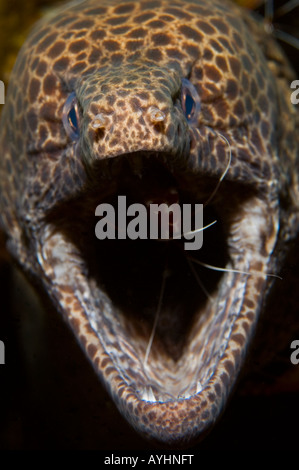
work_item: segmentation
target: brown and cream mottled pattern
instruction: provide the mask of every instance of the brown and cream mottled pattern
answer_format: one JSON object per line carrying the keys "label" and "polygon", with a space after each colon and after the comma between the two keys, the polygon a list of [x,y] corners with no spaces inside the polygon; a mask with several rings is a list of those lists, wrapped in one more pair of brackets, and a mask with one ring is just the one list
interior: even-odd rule
{"label": "brown and cream mottled pattern", "polygon": [[[69,324],[121,412],[134,427],[145,436],[172,446],[183,446],[204,435],[217,419],[236,380],[257,320],[263,308],[270,285],[269,272],[278,272],[287,249],[299,228],[298,147],[298,113],[291,103],[289,86],[293,73],[277,44],[247,12],[226,0],[142,0],[138,2],[114,0],[85,0],[71,3],[38,23],[21,50],[13,71],[1,123],[0,199],[1,225],[8,235],[8,247],[23,268],[39,278],[48,293]],[[226,241],[215,242],[226,268],[234,268],[213,282],[208,298],[202,298],[196,283],[191,295],[188,290],[194,280],[190,271],[176,274],[173,262],[170,276],[178,278],[165,302],[149,359],[144,361],[155,314],[147,314],[147,308],[154,305],[159,293],[156,270],[148,277],[155,287],[146,289],[139,281],[142,269],[141,254],[125,263],[126,253],[112,244],[99,249],[94,236],[94,209],[101,200],[123,191],[139,198],[141,185],[160,191],[174,186],[181,198],[208,204],[221,220],[222,229],[217,235]],[[200,102],[200,113],[188,123],[181,100],[182,78],[186,78],[195,86]],[[73,140],[62,125],[66,101],[72,92],[77,99],[79,136]],[[116,263],[124,259],[125,268]],[[137,307],[131,307],[137,297]]]}

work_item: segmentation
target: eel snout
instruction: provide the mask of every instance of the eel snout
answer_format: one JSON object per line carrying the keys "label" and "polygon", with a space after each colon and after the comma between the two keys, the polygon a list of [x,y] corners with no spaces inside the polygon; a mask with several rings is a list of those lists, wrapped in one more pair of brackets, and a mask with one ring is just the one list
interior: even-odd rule
{"label": "eel snout", "polygon": [[180,156],[189,152],[190,139],[188,135],[188,126],[182,108],[180,98],[182,87],[181,77],[176,70],[150,66],[140,66],[132,63],[130,67],[121,67],[114,71],[110,68],[90,76],[78,87],[76,95],[82,97],[79,102],[78,120],[80,125],[82,139],[80,143],[85,158],[89,163],[97,159],[105,159],[128,153],[143,151],[153,151],[167,153]]}

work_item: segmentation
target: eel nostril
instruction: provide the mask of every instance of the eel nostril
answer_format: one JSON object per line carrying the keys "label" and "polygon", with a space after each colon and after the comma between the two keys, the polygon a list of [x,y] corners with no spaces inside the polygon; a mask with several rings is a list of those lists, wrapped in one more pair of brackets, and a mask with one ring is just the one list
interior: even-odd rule
{"label": "eel nostril", "polygon": [[109,119],[101,113],[98,113],[94,118],[91,123],[91,127],[95,130],[102,129],[100,130],[104,130],[107,126],[109,122]]}
{"label": "eel nostril", "polygon": [[164,113],[158,108],[154,106],[151,106],[148,111],[149,111],[149,113],[150,119],[153,124],[157,124],[163,122],[165,119],[165,113]]}

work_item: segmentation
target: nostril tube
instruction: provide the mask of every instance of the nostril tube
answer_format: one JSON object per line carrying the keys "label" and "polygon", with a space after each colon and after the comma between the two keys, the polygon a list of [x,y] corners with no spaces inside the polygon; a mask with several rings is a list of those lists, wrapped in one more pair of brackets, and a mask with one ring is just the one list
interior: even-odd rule
{"label": "nostril tube", "polygon": [[108,118],[101,113],[98,113],[94,118],[91,123],[91,127],[96,130],[99,129],[103,129],[107,126],[109,121]]}
{"label": "nostril tube", "polygon": [[156,124],[165,120],[165,113],[164,113],[158,108],[154,106],[151,106],[148,111],[149,111],[150,119],[153,124]]}

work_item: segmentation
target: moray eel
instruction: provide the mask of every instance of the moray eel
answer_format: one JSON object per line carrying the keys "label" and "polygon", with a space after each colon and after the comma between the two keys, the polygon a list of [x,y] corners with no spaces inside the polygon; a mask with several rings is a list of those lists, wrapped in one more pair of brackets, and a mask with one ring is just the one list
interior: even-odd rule
{"label": "moray eel", "polygon": [[[278,273],[291,242],[299,231],[299,193],[298,114],[290,98],[293,73],[278,45],[265,31],[262,25],[245,10],[226,0],[142,0],[138,2],[114,0],[75,1],[61,8],[38,23],[23,46],[12,73],[1,122],[0,200],[1,226],[6,233],[8,249],[28,275],[37,278],[72,330],[119,410],[132,426],[145,437],[171,447],[187,446],[207,433],[220,415],[237,379],[259,317],[264,308],[274,279],[269,274]],[[191,254],[184,249],[181,240],[98,240],[95,235],[95,208],[102,202],[115,203],[117,195],[125,195],[130,202],[170,201],[172,196],[180,203],[203,203],[205,224],[218,221],[204,232],[203,248]],[[199,263],[220,266],[227,271],[214,271]]]}

